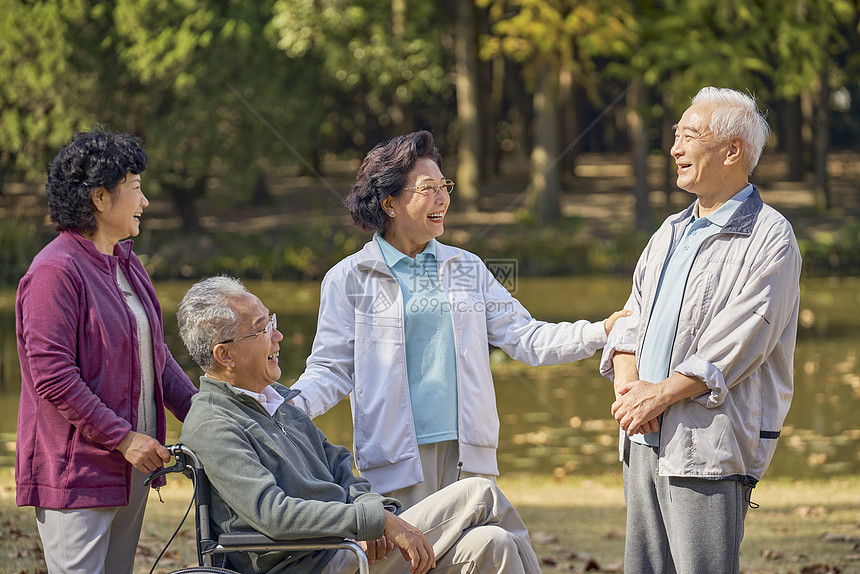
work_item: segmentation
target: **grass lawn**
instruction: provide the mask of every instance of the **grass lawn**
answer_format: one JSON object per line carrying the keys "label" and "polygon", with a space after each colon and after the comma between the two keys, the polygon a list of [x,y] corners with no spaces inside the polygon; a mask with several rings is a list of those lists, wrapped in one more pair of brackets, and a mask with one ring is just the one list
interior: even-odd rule
{"label": "grass lawn", "polygon": [[[746,533],[741,552],[742,571],[750,573],[809,574],[860,574],[860,477],[810,481],[766,480],[754,491],[753,499],[761,508],[749,512],[746,522]],[[622,572],[625,519],[622,487],[618,477],[608,474],[591,478],[567,477],[558,482],[549,477],[505,476],[498,483],[516,505],[529,528],[544,572]],[[13,574],[34,574],[46,571],[31,508],[19,509],[15,506],[12,469],[5,467],[0,470],[0,554],[3,558],[2,572]],[[172,474],[169,484],[160,492],[165,504],[160,503],[155,492],[151,496],[137,557],[137,573],[149,572],[156,557],[179,524],[191,498],[190,481]],[[195,563],[193,512],[155,571],[163,574]]]}

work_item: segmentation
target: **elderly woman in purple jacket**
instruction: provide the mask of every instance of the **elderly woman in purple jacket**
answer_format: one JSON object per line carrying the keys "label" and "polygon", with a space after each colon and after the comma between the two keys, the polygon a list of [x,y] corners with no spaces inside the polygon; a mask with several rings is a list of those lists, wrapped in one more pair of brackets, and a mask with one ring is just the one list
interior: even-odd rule
{"label": "elderly woman in purple jacket", "polygon": [[148,203],[141,189],[141,174],[148,159],[136,137],[98,130],[76,134],[49,166],[46,190],[51,219],[60,233],[35,258],[19,285],[16,304],[17,343],[22,375],[16,456],[17,505],[34,507],[49,573],[132,573],[148,490],[143,484],[145,474],[162,466],[170,457],[163,445],[166,427],[164,407],[183,420],[196,389],[172,357],[164,342],[161,311],[152,283],[126,237],[139,235],[139,217]]}

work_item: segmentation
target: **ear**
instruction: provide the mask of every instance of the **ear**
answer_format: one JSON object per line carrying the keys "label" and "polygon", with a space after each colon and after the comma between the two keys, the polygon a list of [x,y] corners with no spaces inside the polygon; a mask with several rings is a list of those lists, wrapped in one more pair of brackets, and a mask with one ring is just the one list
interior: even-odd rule
{"label": "ear", "polygon": [[745,147],[745,142],[739,137],[729,139],[727,153],[724,162],[725,165],[734,165],[742,163]]}
{"label": "ear", "polygon": [[213,355],[215,362],[223,367],[228,368],[235,366],[235,364],[227,345],[221,344],[217,344],[213,349]]}
{"label": "ear", "polygon": [[387,197],[380,201],[380,205],[386,215],[390,215],[390,213],[393,209],[393,197],[389,195]]}
{"label": "ear", "polygon": [[111,199],[110,194],[105,188],[100,186],[94,189],[92,193],[92,201],[97,212],[104,212],[108,208]]}

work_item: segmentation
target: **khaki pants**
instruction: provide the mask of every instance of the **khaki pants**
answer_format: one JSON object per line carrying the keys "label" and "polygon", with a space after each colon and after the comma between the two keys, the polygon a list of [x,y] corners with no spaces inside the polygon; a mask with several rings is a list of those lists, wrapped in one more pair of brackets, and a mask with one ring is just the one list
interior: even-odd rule
{"label": "khaki pants", "polygon": [[70,510],[35,508],[39,533],[41,538],[47,567],[49,574],[132,574],[134,566],[134,559],[140,535],[149,489],[142,484],[147,476],[132,468],[130,501],[128,506],[118,507],[75,509]]}
{"label": "khaki pants", "polygon": [[496,476],[461,471],[458,465],[459,461],[459,445],[457,440],[451,440],[423,445],[418,446],[424,480],[417,484],[387,493],[380,493],[385,496],[395,498],[400,501],[404,510],[408,509],[432,494],[464,478],[475,476],[486,478],[495,482]]}
{"label": "khaki pants", "polygon": [[[430,572],[473,574],[505,573],[514,574],[540,574],[540,568],[525,526],[516,511],[504,495],[491,480],[473,477],[461,480],[437,492],[402,513],[400,517],[421,530],[433,546],[437,567]],[[410,563],[396,550],[370,567],[372,574],[408,574]],[[347,550],[339,550],[324,569],[324,574],[350,574],[357,571],[355,555]]]}

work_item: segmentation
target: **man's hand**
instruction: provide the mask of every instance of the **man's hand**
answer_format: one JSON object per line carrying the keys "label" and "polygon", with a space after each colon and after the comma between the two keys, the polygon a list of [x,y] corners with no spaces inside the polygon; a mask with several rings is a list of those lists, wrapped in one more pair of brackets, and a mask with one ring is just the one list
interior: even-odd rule
{"label": "man's hand", "polygon": [[422,532],[404,520],[389,511],[385,511],[384,538],[392,542],[401,552],[404,559],[411,562],[410,570],[411,574],[425,574],[432,568],[436,567],[435,555],[432,547]]}
{"label": "man's hand", "polygon": [[[620,401],[622,395],[621,390],[625,388],[625,385],[639,379],[635,355],[628,352],[616,351],[613,357],[614,383],[614,387],[616,402]],[[647,434],[651,432],[655,432],[659,430],[659,425],[657,417],[634,429],[633,434]],[[615,403],[612,406],[614,416]]]}
{"label": "man's hand", "polygon": [[364,550],[370,565],[374,564],[376,560],[380,560],[384,558],[395,549],[395,545],[386,537],[384,536],[376,540],[368,541],[360,541],[359,544]]}
{"label": "man's hand", "polygon": [[131,431],[116,448],[122,453],[126,460],[130,463],[140,472],[145,474],[156,470],[160,468],[171,459],[169,451],[155,439],[144,434],[133,431]]}
{"label": "man's hand", "polygon": [[629,436],[642,432],[652,432],[648,429],[657,430],[658,426],[655,419],[671,405],[681,400],[697,395],[708,392],[708,387],[703,381],[695,377],[680,374],[676,372],[666,379],[656,384],[638,380],[626,383],[616,388],[617,399],[612,406],[612,414]]}
{"label": "man's hand", "polygon": [[659,430],[657,418],[669,405],[664,403],[659,386],[642,380],[637,380],[621,385],[617,390],[617,400],[612,404],[611,411],[613,416],[619,423],[622,429],[630,436],[641,433],[645,434]]}

